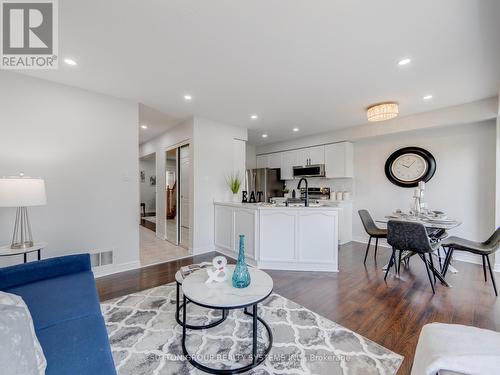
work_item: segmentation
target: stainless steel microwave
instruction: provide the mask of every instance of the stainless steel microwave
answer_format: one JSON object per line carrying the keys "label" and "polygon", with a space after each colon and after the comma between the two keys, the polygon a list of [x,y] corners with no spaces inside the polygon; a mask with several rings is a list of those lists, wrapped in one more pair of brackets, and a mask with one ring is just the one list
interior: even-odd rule
{"label": "stainless steel microwave", "polygon": [[293,174],[294,178],[299,177],[324,177],[325,175],[325,165],[323,164],[317,164],[317,165],[295,166],[293,168]]}

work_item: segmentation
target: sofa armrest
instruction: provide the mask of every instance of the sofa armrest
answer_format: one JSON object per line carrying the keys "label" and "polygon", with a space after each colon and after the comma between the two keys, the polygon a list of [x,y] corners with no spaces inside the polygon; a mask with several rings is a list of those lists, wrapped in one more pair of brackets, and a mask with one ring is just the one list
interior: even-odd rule
{"label": "sofa armrest", "polygon": [[80,272],[91,271],[90,254],[78,254],[47,259],[35,262],[31,262],[24,264],[0,268],[0,290],[4,290],[23,285],[43,280]]}

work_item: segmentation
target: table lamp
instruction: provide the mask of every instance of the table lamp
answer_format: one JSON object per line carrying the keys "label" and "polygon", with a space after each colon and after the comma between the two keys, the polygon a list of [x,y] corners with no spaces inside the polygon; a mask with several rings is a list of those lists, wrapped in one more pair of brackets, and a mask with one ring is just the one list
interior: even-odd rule
{"label": "table lamp", "polygon": [[26,177],[22,173],[17,177],[4,177],[0,178],[0,207],[17,207],[16,217],[11,246],[12,249],[23,249],[33,247],[33,239],[29,220],[27,207],[32,206],[46,205],[46,198],[45,183],[43,179]]}

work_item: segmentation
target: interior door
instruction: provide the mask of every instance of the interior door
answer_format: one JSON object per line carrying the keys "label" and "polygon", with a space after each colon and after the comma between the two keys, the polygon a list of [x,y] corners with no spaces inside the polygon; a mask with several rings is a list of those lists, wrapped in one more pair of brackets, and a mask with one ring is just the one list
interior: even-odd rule
{"label": "interior door", "polygon": [[177,149],[173,149],[166,152],[166,186],[165,190],[166,198],[166,239],[174,245],[178,245],[178,230],[177,228],[178,218],[178,166]]}
{"label": "interior door", "polygon": [[190,149],[188,144],[180,148],[179,153],[179,179],[180,219],[180,224],[179,228],[180,232],[180,245],[186,248],[190,247],[190,190]]}

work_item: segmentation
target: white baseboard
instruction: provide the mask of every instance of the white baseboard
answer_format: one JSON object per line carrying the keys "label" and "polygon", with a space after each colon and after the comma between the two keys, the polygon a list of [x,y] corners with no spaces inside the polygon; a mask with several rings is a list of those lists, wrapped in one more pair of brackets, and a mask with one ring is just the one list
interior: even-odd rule
{"label": "white baseboard", "polygon": [[97,267],[92,269],[95,278],[99,278],[105,276],[113,274],[132,270],[141,268],[141,264],[139,260],[138,261],[128,262],[129,263],[114,264],[103,266]]}
{"label": "white baseboard", "polygon": [[[356,242],[366,244],[368,244],[369,238],[367,237],[354,237],[352,241],[352,242]],[[379,246],[391,249],[389,248],[392,248],[390,247],[385,239],[379,239],[378,246]],[[371,243],[374,247],[375,243],[375,239],[372,239]]]}
{"label": "white baseboard", "polygon": [[[220,253],[227,257],[236,260],[238,259],[238,255],[236,252],[222,248],[217,247],[215,250],[215,251]],[[246,263],[252,266],[256,267],[257,265],[256,261],[252,258],[247,255],[245,256],[246,262]]]}
{"label": "white baseboard", "polygon": [[[479,255],[463,252],[455,251],[453,256],[453,260],[465,262],[469,263],[482,265],[482,260]],[[362,237],[357,237],[352,240],[355,242],[366,244],[368,243],[368,238]],[[389,248],[391,248],[387,243],[385,239],[379,239],[379,246]],[[500,265],[495,265],[495,271],[500,272]],[[372,239],[371,245],[374,246],[376,240]]]}

